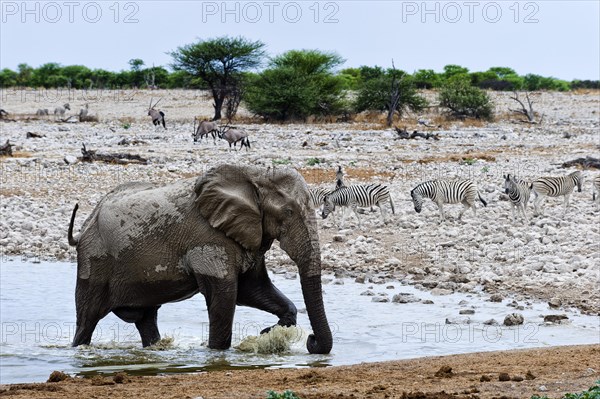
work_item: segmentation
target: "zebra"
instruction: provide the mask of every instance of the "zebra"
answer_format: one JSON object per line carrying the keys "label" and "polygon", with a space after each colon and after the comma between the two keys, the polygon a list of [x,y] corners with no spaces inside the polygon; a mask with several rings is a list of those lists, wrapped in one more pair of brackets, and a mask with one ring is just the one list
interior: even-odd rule
{"label": "zebra", "polygon": [[[322,212],[322,218],[325,219],[330,213],[334,211],[336,206],[345,207],[350,207],[353,211],[358,221],[359,227],[361,227],[361,221],[357,212],[357,207],[371,207],[376,205],[380,208],[383,223],[386,224],[386,211],[382,205],[386,200],[390,202],[392,213],[395,214],[395,208],[387,186],[380,184],[369,184],[367,185],[359,185],[341,186],[337,188],[324,198],[324,206]],[[340,227],[342,227],[344,222],[344,213]]]}
{"label": "zebra", "polygon": [[569,198],[573,191],[575,186],[577,186],[578,192],[582,192],[583,176],[580,171],[575,171],[566,176],[554,177],[541,177],[535,180],[532,184],[532,188],[535,196],[534,205],[534,215],[543,215],[543,211],[541,207],[546,197],[555,197],[564,196],[564,210],[563,217],[566,213],[569,205]]}
{"label": "zebra", "polygon": [[320,187],[316,188],[310,188],[309,191],[310,206],[312,209],[316,209],[322,206],[323,203],[326,196],[330,195],[333,190]]}
{"label": "zebra", "polygon": [[66,112],[66,110],[71,110],[70,105],[69,103],[66,103],[62,106],[56,107],[54,110],[54,115],[56,120],[57,116],[59,119],[63,119]]}
{"label": "zebra", "polygon": [[592,181],[593,190],[593,194],[592,198],[593,200],[596,204],[597,209],[600,210],[600,175],[597,175]]}
{"label": "zebra", "polygon": [[423,198],[429,198],[438,205],[440,213],[440,220],[445,220],[445,215],[443,209],[443,204],[455,204],[460,202],[464,205],[464,209],[459,213],[459,220],[461,220],[462,216],[467,209],[472,208],[475,217],[476,215],[475,201],[477,195],[484,206],[487,206],[487,202],[480,195],[474,182],[469,179],[458,179],[454,180],[434,180],[421,183],[411,190],[411,195],[415,211],[420,213],[422,209]]}
{"label": "zebra", "polygon": [[530,198],[531,188],[531,184],[527,182],[517,179],[509,174],[504,176],[504,186],[505,192],[509,197],[511,204],[512,215],[513,223],[515,220],[515,208],[517,208],[517,212],[521,211],[526,221],[529,222],[526,212],[526,208]]}

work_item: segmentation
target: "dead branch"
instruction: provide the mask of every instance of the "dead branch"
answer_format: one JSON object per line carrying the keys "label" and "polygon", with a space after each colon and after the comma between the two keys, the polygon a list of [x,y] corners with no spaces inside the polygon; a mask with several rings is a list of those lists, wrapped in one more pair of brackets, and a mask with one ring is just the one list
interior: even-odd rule
{"label": "dead branch", "polygon": [[411,133],[407,133],[409,132],[404,128],[400,128],[396,127],[394,128],[398,136],[396,139],[414,139],[418,137],[422,138],[427,139],[427,140],[431,138],[435,140],[439,140],[439,135],[437,134],[425,133],[421,133],[417,131],[416,130]]}
{"label": "dead branch", "polygon": [[9,143],[9,140],[7,140],[5,144],[1,145],[0,146],[0,156],[13,156],[12,149],[13,145]]}
{"label": "dead branch", "polygon": [[133,139],[123,138],[122,140],[117,143],[117,145],[134,145],[147,144],[147,142],[143,140]]}
{"label": "dead branch", "polygon": [[67,118],[63,119],[60,119],[56,122],[69,123],[75,123],[79,122],[79,116],[77,115],[72,115]]}
{"label": "dead branch", "polygon": [[575,166],[579,166],[585,169],[600,169],[600,159],[588,156],[584,158],[579,158],[569,161],[565,162],[561,165],[563,168],[567,168]]}
{"label": "dead branch", "polygon": [[7,117],[9,114],[8,112],[3,109],[0,109],[0,121],[12,122],[16,122],[16,120],[15,119],[11,119]]}
{"label": "dead branch", "polygon": [[27,139],[34,138],[42,138],[47,137],[43,134],[32,132],[28,132],[26,133],[26,137]]}
{"label": "dead branch", "polygon": [[147,164],[147,160],[138,155],[125,153],[113,153],[105,154],[99,153],[95,150],[88,150],[83,142],[81,151],[83,156],[79,158],[82,162],[86,162],[101,161],[107,163],[125,164],[132,163],[143,164]]}
{"label": "dead branch", "polygon": [[539,121],[535,121],[535,112],[533,108],[533,102],[530,97],[529,92],[525,92],[526,102],[527,100],[527,107],[524,103],[519,97],[518,91],[513,91],[514,96],[510,98],[518,103],[521,107],[521,109],[508,109],[512,112],[525,116],[527,119],[526,121],[522,120],[521,122],[533,124],[541,124],[543,118],[543,114]]}

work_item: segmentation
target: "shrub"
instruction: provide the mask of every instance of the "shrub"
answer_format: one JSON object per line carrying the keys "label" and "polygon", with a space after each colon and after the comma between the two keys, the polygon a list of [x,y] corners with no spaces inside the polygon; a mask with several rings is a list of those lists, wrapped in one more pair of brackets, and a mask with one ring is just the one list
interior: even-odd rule
{"label": "shrub", "polygon": [[418,112],[424,109],[428,104],[426,100],[418,94],[414,84],[413,78],[402,71],[389,70],[379,76],[370,79],[363,82],[359,87],[354,105],[356,111],[360,112],[368,110],[381,111],[390,111],[391,103],[391,91],[394,78],[398,88],[399,98],[396,106],[393,112],[397,112],[401,116],[408,109],[414,112]]}
{"label": "shrub", "polygon": [[417,89],[429,89],[436,88],[440,86],[442,80],[440,76],[434,71],[430,69],[422,69],[418,70],[413,74],[414,84]]}
{"label": "shrub", "polygon": [[248,109],[255,114],[268,119],[273,119],[281,121],[292,120],[303,120],[310,115],[330,115],[337,114],[342,104],[344,80],[338,76],[333,75],[332,69],[343,62],[339,55],[312,50],[291,50],[273,59],[269,68],[265,70],[249,83],[245,99]]}
{"label": "shrub", "polygon": [[453,79],[446,83],[442,88],[439,94],[439,101],[441,106],[449,109],[451,115],[458,118],[471,117],[489,120],[493,119],[493,105],[489,97],[486,92],[476,87],[471,86],[468,81],[461,79]]}
{"label": "shrub", "polygon": [[267,394],[268,394],[267,399],[300,399],[293,391],[287,390],[281,393],[278,393],[274,391],[268,391]]}

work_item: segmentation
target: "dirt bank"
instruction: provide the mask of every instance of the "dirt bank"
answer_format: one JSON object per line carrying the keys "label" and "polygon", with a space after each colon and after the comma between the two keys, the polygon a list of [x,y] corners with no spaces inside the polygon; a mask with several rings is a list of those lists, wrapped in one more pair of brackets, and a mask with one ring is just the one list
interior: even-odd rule
{"label": "dirt bank", "polygon": [[[592,345],[468,354],[342,367],[299,369],[220,371],[189,375],[176,375],[153,377],[126,376],[122,378],[107,377],[81,378],[70,378],[64,381],[52,383],[4,385],[0,389],[0,396],[15,398],[109,398],[113,399],[126,398],[148,399],[163,398],[266,398],[266,391],[273,390],[280,392],[289,388],[302,398],[481,398],[528,398],[535,394],[556,398],[568,392],[580,392],[587,389],[600,379],[600,345]],[[508,375],[509,381],[500,381],[502,372]]]}

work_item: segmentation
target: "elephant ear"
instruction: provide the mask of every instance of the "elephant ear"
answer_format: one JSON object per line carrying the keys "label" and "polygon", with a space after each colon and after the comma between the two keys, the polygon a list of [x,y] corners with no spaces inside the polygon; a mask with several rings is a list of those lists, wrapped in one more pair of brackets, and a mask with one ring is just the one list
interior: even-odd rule
{"label": "elephant ear", "polygon": [[262,241],[262,216],[259,204],[258,190],[256,186],[242,168],[234,166],[223,165],[212,169],[198,179],[195,185],[196,203],[201,214],[209,223],[212,227],[222,231],[245,248],[251,250],[255,250],[259,248]]}

